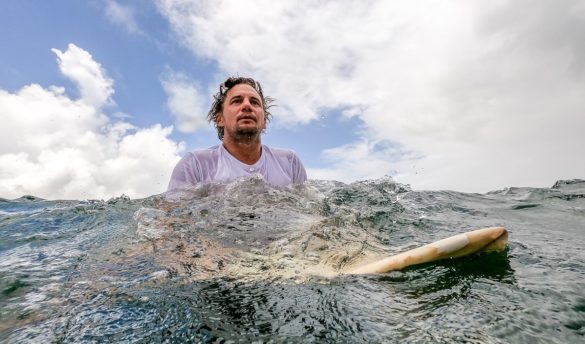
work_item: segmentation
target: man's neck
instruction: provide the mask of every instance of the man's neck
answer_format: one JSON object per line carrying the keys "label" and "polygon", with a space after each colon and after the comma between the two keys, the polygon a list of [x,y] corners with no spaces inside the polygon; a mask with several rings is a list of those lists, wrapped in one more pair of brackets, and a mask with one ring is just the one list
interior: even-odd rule
{"label": "man's neck", "polygon": [[260,138],[252,141],[244,142],[238,142],[231,139],[227,137],[224,137],[223,144],[224,148],[234,157],[241,162],[250,165],[252,165],[257,162],[260,158],[262,151]]}

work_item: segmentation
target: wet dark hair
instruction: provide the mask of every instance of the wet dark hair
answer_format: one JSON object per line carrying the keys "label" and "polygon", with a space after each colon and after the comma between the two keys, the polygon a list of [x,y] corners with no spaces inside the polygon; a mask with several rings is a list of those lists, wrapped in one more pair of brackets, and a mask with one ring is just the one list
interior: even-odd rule
{"label": "wet dark hair", "polygon": [[264,112],[265,120],[267,123],[271,120],[272,116],[269,110],[273,105],[274,99],[264,95],[260,83],[251,78],[232,76],[219,85],[219,92],[213,96],[214,100],[207,115],[207,120],[211,123],[213,123],[217,131],[218,138],[223,141],[224,133],[224,128],[217,126],[218,115],[222,112],[227,93],[230,89],[239,84],[245,84],[254,88],[259,95],[261,99]]}

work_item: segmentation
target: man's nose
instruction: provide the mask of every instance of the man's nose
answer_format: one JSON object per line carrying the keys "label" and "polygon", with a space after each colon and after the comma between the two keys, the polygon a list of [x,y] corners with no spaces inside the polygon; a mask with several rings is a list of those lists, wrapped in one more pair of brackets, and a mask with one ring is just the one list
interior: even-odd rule
{"label": "man's nose", "polygon": [[252,107],[250,102],[249,99],[245,98],[244,98],[242,102],[242,110],[252,110]]}

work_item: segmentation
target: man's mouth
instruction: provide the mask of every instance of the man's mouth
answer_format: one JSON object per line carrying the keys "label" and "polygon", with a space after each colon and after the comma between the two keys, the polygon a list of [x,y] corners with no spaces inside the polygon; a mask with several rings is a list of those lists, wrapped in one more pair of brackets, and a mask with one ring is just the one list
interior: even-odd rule
{"label": "man's mouth", "polygon": [[238,121],[243,120],[250,120],[256,122],[256,118],[252,116],[244,115],[240,117],[239,116]]}

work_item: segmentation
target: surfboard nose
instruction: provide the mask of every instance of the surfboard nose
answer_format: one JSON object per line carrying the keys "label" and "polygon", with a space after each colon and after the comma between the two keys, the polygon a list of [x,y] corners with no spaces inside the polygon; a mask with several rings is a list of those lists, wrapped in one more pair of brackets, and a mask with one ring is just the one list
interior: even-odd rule
{"label": "surfboard nose", "polygon": [[507,244],[508,235],[508,231],[503,227],[489,227],[465,233],[471,245],[482,251],[486,250],[492,247],[499,247],[503,244]]}
{"label": "surfboard nose", "polygon": [[482,250],[483,252],[498,251],[503,251],[507,247],[508,241],[508,236],[509,236],[508,232],[505,228],[501,227],[495,227],[493,232],[493,236],[495,239]]}
{"label": "surfboard nose", "polygon": [[[502,251],[506,247],[508,240],[508,231],[503,227],[488,227],[468,232],[430,244],[428,245],[436,247],[440,253],[441,259],[446,258],[455,258],[468,255],[477,252]],[[449,250],[444,248],[451,247],[455,241],[466,242],[461,248],[453,249]]]}
{"label": "surfboard nose", "polygon": [[495,251],[501,251],[505,249],[508,241],[508,233],[506,229],[502,227],[489,227],[460,234],[444,239],[389,257],[368,264],[351,270],[346,273],[355,274],[360,274],[381,273],[393,270],[399,270],[409,266],[444,259],[457,258],[478,252]]}

